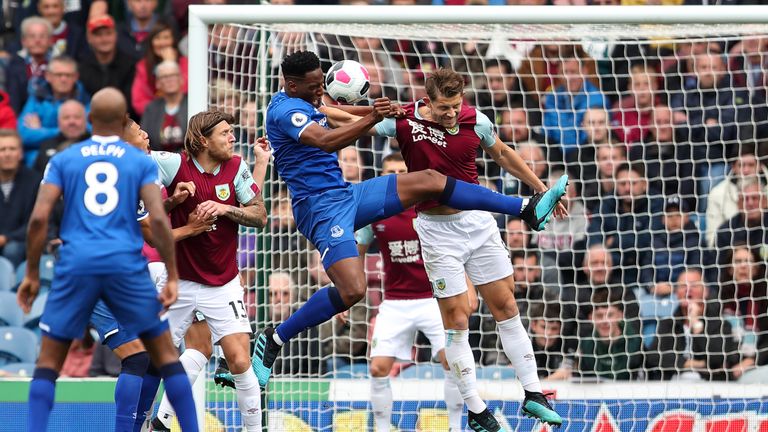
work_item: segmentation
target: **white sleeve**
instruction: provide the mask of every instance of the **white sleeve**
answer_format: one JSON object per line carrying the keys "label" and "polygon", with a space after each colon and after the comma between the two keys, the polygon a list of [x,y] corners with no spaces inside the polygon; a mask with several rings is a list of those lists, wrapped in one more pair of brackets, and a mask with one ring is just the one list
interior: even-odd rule
{"label": "white sleeve", "polygon": [[242,204],[245,204],[249,202],[261,191],[255,183],[251,174],[245,162],[242,159],[236,176],[234,182],[235,190],[238,202]]}
{"label": "white sleeve", "polygon": [[181,162],[182,162],[180,154],[176,153],[161,151],[150,151],[150,156],[158,166],[159,170],[160,181],[164,186],[168,187],[174,179],[180,168]]}
{"label": "white sleeve", "polygon": [[486,148],[492,147],[496,141],[496,136],[493,124],[487,116],[478,110],[476,110],[476,123],[474,128],[476,133],[480,139],[482,145]]}
{"label": "white sleeve", "polygon": [[377,136],[396,137],[396,120],[393,118],[385,118],[375,125],[374,128]]}

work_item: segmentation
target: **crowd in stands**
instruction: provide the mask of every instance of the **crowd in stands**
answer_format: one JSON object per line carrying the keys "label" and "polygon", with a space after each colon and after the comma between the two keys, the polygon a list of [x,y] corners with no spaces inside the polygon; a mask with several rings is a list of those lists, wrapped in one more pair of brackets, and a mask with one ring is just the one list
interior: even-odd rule
{"label": "crowd in stands", "polygon": [[[532,233],[521,220],[498,218],[515,270],[515,296],[534,343],[541,376],[550,379],[666,380],[671,379],[737,380],[752,368],[768,364],[768,309],[766,263],[768,252],[768,105],[768,36],[690,39],[671,45],[649,41],[607,44],[601,53],[579,43],[512,43],[500,50],[488,43],[449,43],[324,35],[313,40],[325,68],[344,57],[362,62],[371,74],[370,98],[386,96],[403,104],[424,96],[424,76],[439,66],[451,67],[467,77],[466,100],[497,123],[499,138],[514,148],[545,184],[567,172],[572,180],[567,193],[568,219],[553,221],[546,231]],[[186,6],[197,0],[83,0],[74,11],[65,0],[36,0],[21,3],[3,2],[0,18],[0,186],[0,255],[15,267],[24,264],[25,231],[42,172],[51,156],[88,136],[89,96],[108,85],[120,89],[130,103],[131,116],[149,133],[152,150],[181,151],[186,130],[188,78]],[[241,235],[240,262],[248,287],[247,302],[253,323],[281,322],[318,288],[330,283],[318,255],[296,230],[287,193],[276,178],[271,179],[269,239],[249,230]],[[380,258],[374,247],[365,260],[371,289],[366,300],[350,310],[347,324],[334,320],[293,340],[276,365],[276,374],[314,376],[365,360],[381,290]],[[259,134],[255,34],[241,28],[217,24],[210,32],[210,106],[236,115],[237,150],[249,161],[248,147]],[[379,174],[382,157],[398,150],[395,140],[367,138],[338,153],[345,180],[355,183]],[[750,0],[418,0],[391,0],[391,4],[617,5],[622,4],[760,4]],[[483,366],[506,366],[490,313],[481,298],[470,326],[476,360]],[[533,191],[479,153],[478,167],[483,185],[506,194],[530,195]],[[92,374],[110,373],[109,356],[87,338],[72,350],[85,357],[97,352]],[[305,39],[301,34],[276,35],[270,46],[274,60]],[[282,0],[273,3],[365,4],[369,2]],[[54,254],[59,243],[56,223],[52,224],[47,252]],[[413,358],[429,362],[429,350],[416,345]],[[84,375],[82,363],[74,356],[72,369]],[[256,292],[259,285],[268,289],[266,297]],[[276,62],[266,69],[276,78]]]}

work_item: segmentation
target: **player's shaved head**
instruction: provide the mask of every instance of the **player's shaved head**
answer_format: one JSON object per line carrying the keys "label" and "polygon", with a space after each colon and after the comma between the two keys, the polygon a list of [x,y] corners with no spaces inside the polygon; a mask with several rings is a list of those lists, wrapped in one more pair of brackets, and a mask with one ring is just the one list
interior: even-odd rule
{"label": "player's shaved head", "polygon": [[89,117],[93,127],[94,135],[121,135],[127,118],[127,104],[122,92],[115,88],[107,87],[95,93],[91,101],[91,109]]}

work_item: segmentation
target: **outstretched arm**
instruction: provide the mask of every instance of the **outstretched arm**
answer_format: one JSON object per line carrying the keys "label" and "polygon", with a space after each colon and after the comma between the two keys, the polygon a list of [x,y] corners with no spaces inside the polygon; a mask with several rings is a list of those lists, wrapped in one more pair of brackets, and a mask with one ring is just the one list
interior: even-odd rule
{"label": "outstretched arm", "polygon": [[37,198],[28,224],[27,241],[27,261],[26,274],[17,292],[17,301],[22,310],[27,313],[31,310],[31,306],[38,294],[40,285],[39,276],[39,265],[47,234],[49,217],[52,210],[62,193],[61,189],[57,185],[43,183],[39,188]]}
{"label": "outstretched arm", "polygon": [[301,133],[300,140],[302,144],[317,147],[326,152],[332,153],[348,146],[360,137],[369,133],[374,125],[390,114],[391,104],[388,98],[379,98],[374,103],[374,109],[364,117],[358,117],[340,110],[327,107],[321,108],[324,110],[329,109],[336,120],[328,120],[334,128],[329,130],[317,124],[311,124]]}
{"label": "outstretched arm", "polygon": [[546,185],[535,175],[516,151],[515,151],[497,137],[494,145],[488,147],[484,147],[485,151],[491,156],[496,163],[513,176],[518,178],[524,182],[537,192],[542,192],[548,189]]}

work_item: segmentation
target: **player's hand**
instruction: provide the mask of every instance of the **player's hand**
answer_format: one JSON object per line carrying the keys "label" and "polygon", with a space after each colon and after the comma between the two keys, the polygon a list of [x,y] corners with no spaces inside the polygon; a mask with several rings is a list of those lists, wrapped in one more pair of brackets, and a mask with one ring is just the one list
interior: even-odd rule
{"label": "player's hand", "polygon": [[390,114],[386,117],[402,118],[406,117],[405,116],[405,111],[401,106],[400,104],[395,102],[391,102],[390,105]]}
{"label": "player's hand", "polygon": [[[568,216],[568,212],[563,202],[559,202],[556,207],[553,213],[554,217],[557,219],[563,219],[567,217]],[[561,198],[565,200],[565,197]]]}
{"label": "player's hand", "polygon": [[198,205],[196,210],[202,218],[207,219],[211,217],[215,220],[217,217],[226,215],[229,209],[228,205],[223,204],[210,200],[208,200]]}
{"label": "player's hand", "polygon": [[42,124],[40,119],[38,115],[36,114],[27,114],[24,118],[24,124],[27,128],[34,129],[38,129],[42,127]]}
{"label": "player's hand", "polygon": [[169,307],[174,303],[175,303],[178,297],[178,279],[168,279],[165,284],[162,291],[158,294],[158,299],[162,304],[164,309],[161,313],[161,315],[166,312]]}
{"label": "player's hand", "polygon": [[29,313],[33,303],[39,292],[40,286],[40,282],[39,278],[30,278],[29,276],[25,276],[17,291],[17,303],[25,314]]}
{"label": "player's hand", "polygon": [[195,210],[189,214],[188,218],[187,225],[191,228],[195,235],[201,234],[201,233],[213,230],[213,226],[215,222],[216,218],[214,217],[203,218],[197,210]]}
{"label": "player's hand", "polygon": [[263,136],[257,138],[254,144],[254,155],[257,163],[265,164],[269,162],[272,154],[272,150],[268,138]]}
{"label": "player's hand", "polygon": [[391,103],[389,98],[384,98],[377,98],[374,102],[372,114],[377,121],[380,121],[391,114]]}
{"label": "player's hand", "polygon": [[196,187],[194,182],[179,182],[176,186],[172,195],[168,199],[172,207],[174,207],[182,203],[189,197],[195,195]]}
{"label": "player's hand", "polygon": [[348,324],[349,314],[349,310],[346,310],[342,312],[335,315],[336,320],[342,325],[346,325]]}

